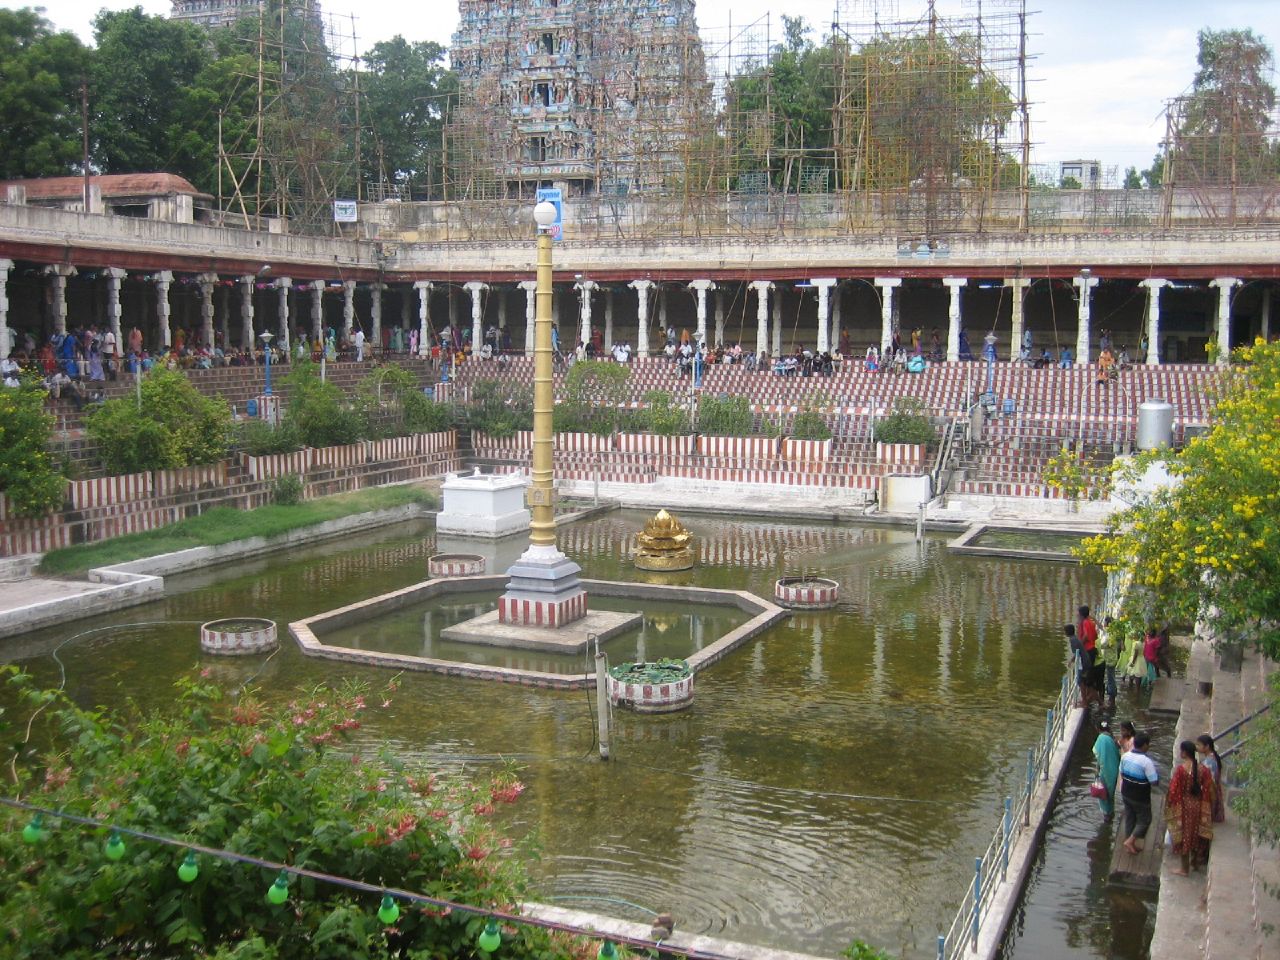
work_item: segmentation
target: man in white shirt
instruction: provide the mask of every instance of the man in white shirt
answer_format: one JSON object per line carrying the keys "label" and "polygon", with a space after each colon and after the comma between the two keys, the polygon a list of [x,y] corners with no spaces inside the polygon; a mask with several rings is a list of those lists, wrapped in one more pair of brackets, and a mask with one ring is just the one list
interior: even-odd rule
{"label": "man in white shirt", "polygon": [[361,326],[357,324],[354,340],[356,351],[356,362],[363,362],[364,357],[365,335]]}

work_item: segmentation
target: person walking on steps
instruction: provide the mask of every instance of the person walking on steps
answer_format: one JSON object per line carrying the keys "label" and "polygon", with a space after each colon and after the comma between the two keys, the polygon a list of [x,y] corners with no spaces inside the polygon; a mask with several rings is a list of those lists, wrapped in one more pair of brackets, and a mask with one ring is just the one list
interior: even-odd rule
{"label": "person walking on steps", "polygon": [[1149,734],[1140,732],[1135,735],[1131,750],[1122,756],[1120,764],[1121,796],[1124,812],[1122,825],[1123,847],[1131,854],[1136,855],[1141,852],[1152,818],[1151,792],[1159,783],[1159,775],[1156,766],[1147,754],[1150,742]]}

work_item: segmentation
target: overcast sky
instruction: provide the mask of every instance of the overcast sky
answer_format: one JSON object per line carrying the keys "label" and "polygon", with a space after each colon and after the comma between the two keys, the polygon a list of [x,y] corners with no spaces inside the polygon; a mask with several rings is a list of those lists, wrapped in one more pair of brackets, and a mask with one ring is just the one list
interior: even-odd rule
{"label": "overcast sky", "polygon": [[[1028,68],[1034,162],[1051,163],[1067,159],[1097,159],[1105,166],[1148,166],[1163,135],[1162,102],[1185,91],[1195,72],[1196,34],[1200,28],[1252,27],[1274,48],[1280,40],[1280,0],[1029,0],[1028,51],[1035,56]],[[411,5],[401,0],[320,0],[324,12],[347,17],[356,9],[355,27],[360,50],[399,33],[411,40],[430,39],[447,45],[457,22],[457,6],[450,0],[429,0]],[[781,32],[780,12],[803,16],[814,28],[815,42],[828,30],[836,0],[700,0],[697,5],[700,28],[718,31],[730,24],[747,24],[769,14],[773,31]],[[99,8],[124,9],[138,4],[125,0],[57,0],[48,4],[46,16],[61,28],[73,30],[91,40],[90,21]],[[914,19],[924,12],[925,0],[878,0],[879,9],[890,18]],[[973,14],[979,0],[936,0],[940,14]],[[983,13],[1016,10],[1015,0],[982,0]],[[144,0],[141,4],[149,13],[166,13],[172,8],[168,0]],[[846,0],[841,5],[848,10],[869,10],[877,0]],[[0,0],[5,7],[24,5]]]}

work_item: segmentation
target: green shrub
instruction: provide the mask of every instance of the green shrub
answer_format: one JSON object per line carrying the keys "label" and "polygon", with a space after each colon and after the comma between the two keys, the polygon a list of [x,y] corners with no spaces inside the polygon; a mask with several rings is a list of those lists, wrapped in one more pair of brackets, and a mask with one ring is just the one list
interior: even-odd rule
{"label": "green shrub", "polygon": [[404,417],[404,424],[408,431],[426,433],[449,430],[453,422],[453,411],[450,405],[436,402],[419,390],[403,395],[401,401]]}
{"label": "green shrub", "polygon": [[340,388],[319,378],[317,365],[308,360],[294,362],[286,380],[288,395],[285,423],[292,428],[305,446],[320,447],[353,443],[364,438],[367,431],[367,422],[361,411],[351,406]]}
{"label": "green shrub", "polygon": [[238,444],[245,453],[254,456],[288,453],[301,449],[303,445],[295,427],[288,423],[275,426],[263,420],[255,419],[242,422],[238,428]]}
{"label": "green shrub", "polygon": [[230,406],[223,399],[204,397],[181,372],[157,368],[146,375],[140,386],[141,404],[133,394],[108,401],[86,417],[86,429],[99,445],[104,463],[112,473],[128,473],[159,469],[170,469],[215,462],[226,455],[232,434]]}
{"label": "green shrub", "polygon": [[791,435],[794,439],[807,440],[825,440],[830,439],[832,435],[831,431],[822,415],[812,410],[804,410],[796,415],[792,424]]}
{"label": "green shrub", "polygon": [[470,402],[467,406],[468,422],[472,429],[483,432],[495,437],[509,437],[518,431],[532,429],[533,415],[532,390],[528,387],[506,381],[488,380],[478,380],[472,385]]}
{"label": "green shrub", "polygon": [[302,479],[296,474],[286,474],[275,479],[271,486],[273,502],[278,505],[287,506],[293,506],[298,504],[302,501],[303,489]]}
{"label": "green shrub", "polygon": [[565,404],[557,404],[557,413],[561,406],[575,406],[578,412],[572,419],[577,425],[576,430],[604,435],[614,433],[619,427],[623,411],[621,407],[628,395],[627,382],[630,376],[630,369],[624,365],[598,360],[575,362],[565,377]]}
{"label": "green shrub", "polygon": [[676,401],[669,391],[649,391],[644,396],[645,407],[634,412],[633,422],[637,430],[664,436],[674,436],[690,433],[690,417],[687,409]]}
{"label": "green shrub", "polygon": [[911,444],[930,445],[935,441],[936,437],[932,423],[925,413],[923,404],[915,398],[900,397],[895,403],[892,412],[875,423],[873,434],[876,442],[890,444]]}
{"label": "green shrub", "polygon": [[63,505],[66,481],[58,462],[47,450],[55,418],[44,411],[45,393],[37,378],[24,378],[19,388],[0,388],[0,477],[0,491],[5,494],[12,512],[18,516],[28,517],[40,515]]}
{"label": "green shrub", "polygon": [[850,945],[841,952],[841,956],[853,960],[895,960],[893,954],[875,947],[859,939],[855,939]]}
{"label": "green shrub", "polygon": [[747,436],[753,433],[754,418],[747,398],[742,396],[720,397],[703,396],[699,402],[697,428],[701,434],[715,436]]}

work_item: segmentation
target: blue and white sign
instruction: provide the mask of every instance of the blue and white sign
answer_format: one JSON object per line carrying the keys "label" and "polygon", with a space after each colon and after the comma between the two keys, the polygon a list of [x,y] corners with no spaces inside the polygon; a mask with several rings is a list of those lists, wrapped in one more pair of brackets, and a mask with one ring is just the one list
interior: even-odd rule
{"label": "blue and white sign", "polygon": [[333,217],[335,222],[344,223],[353,223],[358,222],[358,206],[356,200],[333,200]]}
{"label": "blue and white sign", "polygon": [[560,241],[563,237],[563,207],[562,190],[554,188],[538,188],[536,195],[535,202],[547,201],[553,204],[556,210],[555,220],[547,230],[553,241]]}

